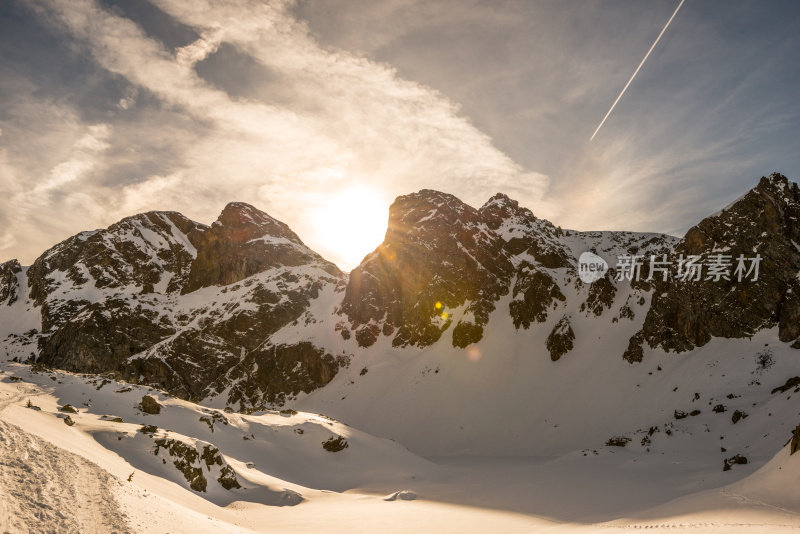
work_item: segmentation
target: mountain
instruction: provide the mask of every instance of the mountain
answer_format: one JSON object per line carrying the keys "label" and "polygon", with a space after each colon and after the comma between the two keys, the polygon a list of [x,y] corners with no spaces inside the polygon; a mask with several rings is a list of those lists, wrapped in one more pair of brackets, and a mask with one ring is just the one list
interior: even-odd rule
{"label": "mountain", "polygon": [[656,277],[654,299],[641,333],[651,348],[659,346],[667,350],[685,351],[708,343],[713,337],[736,338],[749,337],[763,329],[778,326],[780,341],[793,342],[800,336],[800,239],[800,189],[783,175],[774,174],[762,178],[756,187],[734,203],[690,229],[673,250],[671,256],[674,261],[678,255],[696,255],[707,261],[720,253],[734,260],[740,256],[761,256],[759,278],[755,281],[739,281],[735,276],[728,280],[710,281],[706,279],[676,282],[673,276],[665,283]]}
{"label": "mountain", "polygon": [[10,356],[72,371],[96,373],[110,372],[132,382],[156,382],[181,397],[192,399],[213,397],[236,381],[236,387],[228,392],[228,398],[249,405],[280,402],[287,396],[325,384],[346,361],[346,355],[331,354],[308,342],[271,344],[271,334],[301,318],[312,300],[342,292],[347,278],[337,267],[307,248],[287,226],[246,204],[230,203],[211,226],[200,225],[175,212],[151,212],[127,218],[106,229],[80,233],[51,248],[26,269],[13,260],[1,265],[4,301],[4,347]]}
{"label": "mountain", "polygon": [[[397,198],[390,208],[385,241],[348,275],[304,245],[288,226],[245,203],[230,203],[209,227],[172,212],[152,212],[128,217],[106,229],[77,234],[47,251],[28,268],[13,260],[0,264],[0,345],[9,358],[77,372],[101,373],[136,384],[156,384],[177,397],[243,412],[282,406],[329,414],[371,433],[396,439],[425,454],[536,454],[583,447],[616,435],[634,437],[648,450],[655,439],[648,429],[672,430],[678,413],[689,413],[698,399],[750,415],[749,422],[728,433],[709,407],[681,423],[687,435],[720,431],[742,446],[764,438],[774,446],[778,437],[763,438],[776,389],[800,373],[794,351],[800,331],[797,274],[800,270],[799,187],[775,173],[731,205],[690,229],[682,239],[660,234],[615,231],[585,232],[561,229],[500,193],[477,209],[448,194],[427,189]],[[706,266],[721,254],[733,262],[727,279],[680,279],[679,263],[690,256]],[[581,281],[577,260],[586,251],[600,257],[612,268],[591,284]],[[761,258],[759,278],[730,276],[739,255]],[[627,280],[622,262],[627,256],[641,260],[641,277]],[[651,256],[670,265],[649,276]],[[498,414],[514,410],[513,424]],[[771,359],[775,365],[761,367],[754,362]]]}

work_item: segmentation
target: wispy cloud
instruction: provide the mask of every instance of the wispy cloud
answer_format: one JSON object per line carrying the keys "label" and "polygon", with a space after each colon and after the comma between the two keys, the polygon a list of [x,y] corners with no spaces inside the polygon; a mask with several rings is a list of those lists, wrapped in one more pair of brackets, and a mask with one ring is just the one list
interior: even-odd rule
{"label": "wispy cloud", "polygon": [[[313,248],[338,262],[337,251],[315,233],[321,209],[341,191],[362,184],[381,192],[385,209],[395,196],[426,187],[452,192],[475,206],[499,190],[563,227],[680,232],[751,187],[758,176],[776,170],[800,179],[800,157],[793,142],[800,133],[796,28],[800,6],[784,1],[779,11],[754,2],[720,8],[714,2],[686,2],[624,97],[593,142],[587,140],[631,71],[675,9],[677,0],[621,4],[607,0],[575,5],[561,2],[499,2],[476,0],[391,0],[365,3],[342,0],[277,2],[161,0],[133,3],[120,0],[28,0],[10,3],[29,16],[0,34],[0,99],[0,257],[21,256],[26,263],[54,241],[83,229],[108,225],[123,216],[150,209],[176,209],[201,222],[212,221],[227,200],[247,200],[289,223]],[[98,124],[108,128],[97,151],[75,147]]]}
{"label": "wispy cloud", "polygon": [[[183,116],[198,129],[178,125],[167,142],[176,157],[168,173],[141,174],[122,183],[95,174],[90,183],[81,183],[81,193],[103,210],[83,209],[84,217],[71,220],[67,231],[74,232],[87,226],[104,225],[132,211],[158,208],[176,209],[204,222],[214,218],[224,203],[235,198],[251,201],[290,224],[310,245],[332,259],[341,261],[331,243],[315,242],[314,215],[337,190],[354,185],[368,185],[382,193],[387,207],[395,195],[426,187],[452,191],[471,203],[480,204],[495,190],[508,190],[524,182],[529,202],[539,202],[549,182],[544,175],[524,169],[495,147],[490,139],[460,114],[458,106],[433,89],[401,78],[391,67],[342,50],[321,47],[309,34],[306,26],[295,19],[283,3],[158,1],[152,2],[176,20],[198,30],[199,40],[172,50],[147,35],[132,21],[89,0],[35,0],[36,13],[88,51],[95,62],[105,70],[130,82],[139,91],[154,95],[164,110]],[[127,157],[121,143],[135,135],[140,124],[121,123],[137,101],[136,92],[129,92],[115,101],[115,112],[102,136],[96,130],[97,150],[67,154],[45,174],[24,177],[35,182],[29,194],[57,209],[62,199],[45,194],[51,189],[67,189],[69,184],[95,170],[113,170],[114,160]],[[272,72],[283,89],[281,99],[235,97],[200,76],[194,66],[216,52],[222,43],[230,44]],[[38,239],[16,249],[28,262],[43,246]],[[10,224],[17,236],[26,232],[24,219]],[[93,158],[107,158],[98,166]]]}

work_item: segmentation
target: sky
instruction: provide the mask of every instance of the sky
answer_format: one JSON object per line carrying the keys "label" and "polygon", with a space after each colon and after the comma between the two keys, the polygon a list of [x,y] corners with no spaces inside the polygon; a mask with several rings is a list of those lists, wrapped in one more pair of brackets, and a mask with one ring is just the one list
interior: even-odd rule
{"label": "sky", "polygon": [[652,231],[678,235],[753,187],[760,176],[779,171],[798,182],[800,175],[800,1],[687,0],[595,138],[590,137],[678,5],[678,0],[484,0],[302,0],[269,2],[222,0],[5,0],[0,3],[0,261],[15,258],[28,265],[48,247],[82,230],[105,227],[128,215],[151,210],[173,210],[209,225],[229,201],[246,201],[290,225],[309,246],[347,271],[383,240],[389,206],[396,196],[427,188],[448,192],[477,208],[497,192],[504,192],[552,223],[571,229]]}

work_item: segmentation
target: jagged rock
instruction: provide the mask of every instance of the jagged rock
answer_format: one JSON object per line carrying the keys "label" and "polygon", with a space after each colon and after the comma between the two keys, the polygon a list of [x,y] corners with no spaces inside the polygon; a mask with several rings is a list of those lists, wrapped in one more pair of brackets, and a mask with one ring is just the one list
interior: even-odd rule
{"label": "jagged rock", "polygon": [[165,437],[155,439],[154,455],[159,456],[163,451],[171,458],[176,469],[182,473],[190,488],[197,492],[206,492],[208,488],[208,480],[205,473],[211,475],[213,480],[213,475],[217,470],[220,474],[215,479],[224,489],[229,490],[242,488],[234,471],[224,460],[218,448],[208,443],[198,441],[193,445],[171,438]]}
{"label": "jagged rock", "polygon": [[796,388],[800,387],[800,376],[796,376],[788,379],[787,380],[784,385],[774,388],[771,392],[772,394],[779,393],[783,393],[789,390],[789,389]]}
{"label": "jagged rock", "polygon": [[[193,258],[194,250],[189,243],[189,235],[202,230],[202,226],[175,212],[149,212],[124,219],[106,229],[80,233],[58,244],[39,257],[27,271],[30,297],[42,310],[42,330],[46,332],[57,329],[90,302],[91,291],[99,289],[112,294],[116,292],[141,293],[147,287],[163,286],[163,293],[177,292],[185,281]],[[57,290],[61,295],[68,291],[73,293],[68,300],[53,294]]]}
{"label": "jagged rock", "polygon": [[790,443],[790,455],[792,455],[800,450],[800,424],[793,430],[792,437]]}
{"label": "jagged rock", "polygon": [[733,424],[735,424],[741,420],[748,417],[748,414],[744,412],[739,410],[735,410],[733,414],[731,419]]}
{"label": "jagged rock", "polygon": [[573,349],[573,343],[575,336],[570,324],[569,317],[564,315],[553,328],[546,341],[546,346],[549,352],[552,361],[557,361],[562,356]]}
{"label": "jagged rock", "polygon": [[509,305],[510,314],[516,328],[523,327],[527,330],[533,322],[544,322],[547,318],[547,311],[555,301],[565,301],[565,297],[551,276],[544,272],[535,269],[533,265],[525,263],[519,269],[512,293],[513,299]]}
{"label": "jagged rock", "polygon": [[251,407],[264,408],[283,404],[287,398],[297,395],[302,392],[308,393],[330,382],[341,367],[349,364],[349,357],[331,355],[307,341],[293,345],[269,345],[246,355],[236,367],[230,372],[229,377],[234,383],[229,396],[229,404],[240,405],[240,408]]}
{"label": "jagged rock", "polygon": [[499,192],[479,209],[482,219],[486,225],[504,239],[506,243],[505,247],[509,254],[515,256],[529,255],[542,267],[551,269],[566,268],[574,268],[572,255],[561,239],[563,235],[561,230],[548,221],[536,218],[530,210],[519,206],[518,202]]}
{"label": "jagged rock", "polygon": [[162,408],[161,404],[157,400],[157,399],[149,395],[144,395],[141,400],[140,405],[142,412],[155,415],[160,414]]}
{"label": "jagged rock", "polygon": [[589,288],[589,294],[586,301],[581,306],[581,311],[588,310],[596,316],[600,316],[605,309],[609,309],[613,304],[614,299],[616,292],[616,286],[614,282],[615,272],[613,268],[607,271],[603,277],[592,283]]}
{"label": "jagged rock", "polygon": [[347,440],[340,436],[335,436],[337,437],[332,437],[322,443],[322,447],[329,452],[339,452],[349,447]]}
{"label": "jagged rock", "polygon": [[[478,327],[485,326],[498,298],[507,292],[513,267],[504,248],[504,242],[496,234],[487,231],[480,212],[450,195],[429,190],[423,190],[418,193],[399,197],[390,207],[388,228],[384,242],[351,273],[342,307],[357,335],[362,325],[387,324],[395,330],[393,346],[427,346],[437,341],[452,322],[448,311],[466,304],[463,321],[467,324],[454,339],[454,343],[474,342],[480,339]],[[376,337],[371,332],[362,334],[359,343],[363,346],[371,345]]]}
{"label": "jagged rock", "polygon": [[642,345],[644,341],[644,335],[641,331],[629,338],[629,343],[627,349],[623,354],[623,358],[630,363],[640,363],[643,359],[643,349]]}
{"label": "jagged rock", "polygon": [[657,277],[653,281],[654,287],[653,300],[643,326],[644,339],[653,347],[659,346],[667,350],[683,351],[706,344],[712,337],[738,338],[750,336],[761,329],[778,325],[781,341],[792,341],[800,332],[800,303],[796,297],[798,286],[796,275],[800,267],[800,252],[794,244],[800,242],[800,188],[777,173],[761,179],[758,186],[718,214],[706,218],[688,231],[672,252],[671,259],[676,262],[680,254],[702,256],[706,261],[710,256],[723,253],[732,256],[734,263],[740,254],[748,258],[758,254],[762,257],[758,281],[747,278],[740,282],[733,276],[728,280],[675,281],[674,277],[666,282]]}
{"label": "jagged rock", "polygon": [[452,343],[454,347],[465,348],[471,344],[476,343],[482,339],[483,333],[483,326],[478,325],[467,321],[460,321],[453,330],[453,336]]}
{"label": "jagged rock", "polygon": [[306,247],[299,238],[288,226],[251,206],[241,202],[232,202],[226,206],[217,220],[211,227],[201,232],[191,234],[191,241],[197,250],[196,260],[192,263],[187,282],[181,291],[184,295],[200,288],[216,285],[229,285],[271,268],[304,265],[314,262],[333,276],[341,276],[339,269]]}
{"label": "jagged rock", "polygon": [[733,465],[743,465],[748,463],[748,459],[744,456],[737,453],[736,455],[724,460],[724,464],[723,471],[730,471]]}
{"label": "jagged rock", "polygon": [[18,280],[17,275],[21,272],[22,268],[17,259],[14,259],[0,264],[0,305],[10,305],[16,302],[18,293]]}
{"label": "jagged rock", "polygon": [[[49,336],[41,339],[39,361],[50,366],[72,371],[95,373],[125,369],[127,359],[169,336],[175,333],[175,328],[165,321],[161,321],[161,315],[145,304],[139,303],[135,305],[125,298],[110,298],[85,306]],[[131,378],[130,373],[125,373],[125,378]]]}

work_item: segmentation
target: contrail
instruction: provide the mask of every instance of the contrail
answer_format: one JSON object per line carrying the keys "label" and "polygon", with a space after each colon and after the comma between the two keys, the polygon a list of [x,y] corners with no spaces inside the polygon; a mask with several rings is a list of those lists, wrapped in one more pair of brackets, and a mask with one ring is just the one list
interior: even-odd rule
{"label": "contrail", "polygon": [[596,129],[592,135],[590,141],[594,139],[594,138],[609,116],[629,86],[657,44],[663,35],[685,1],[686,0],[681,0],[675,11],[669,19],[664,27],[632,75]]}

